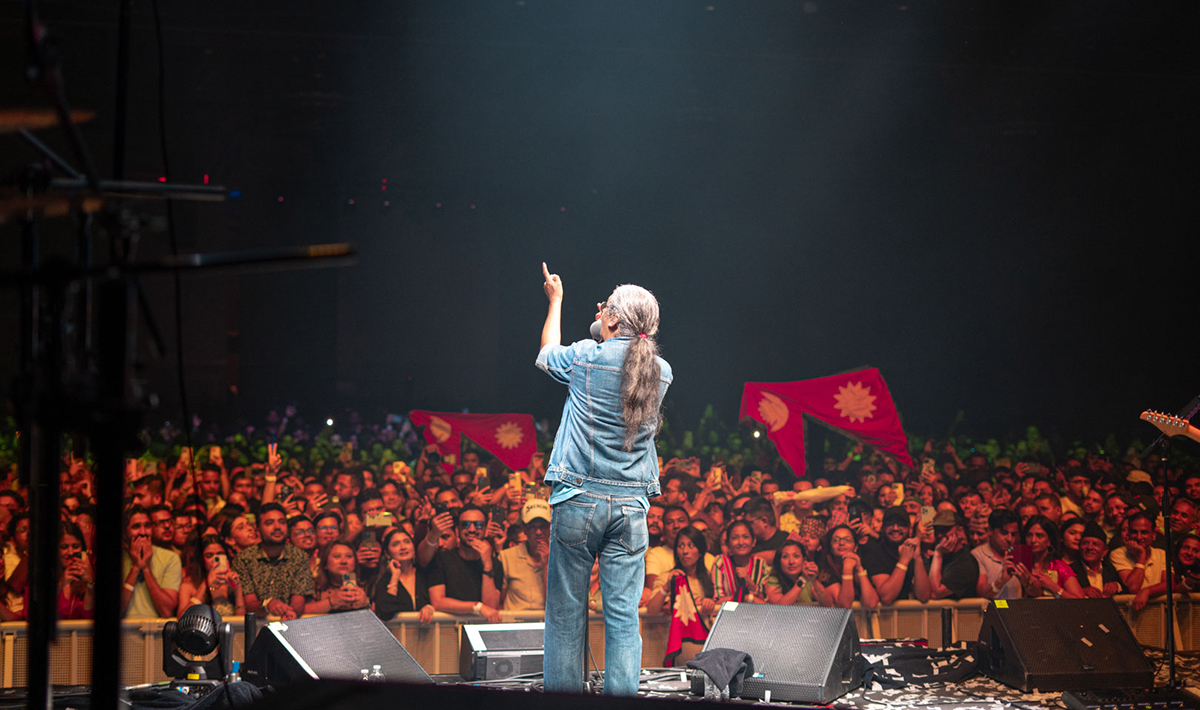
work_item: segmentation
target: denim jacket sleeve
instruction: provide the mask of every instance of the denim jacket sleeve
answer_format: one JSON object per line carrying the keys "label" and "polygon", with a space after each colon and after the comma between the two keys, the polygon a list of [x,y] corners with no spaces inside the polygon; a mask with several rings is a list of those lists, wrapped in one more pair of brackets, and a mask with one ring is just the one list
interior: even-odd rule
{"label": "denim jacket sleeve", "polygon": [[[569,384],[574,364],[577,344],[566,346],[550,343],[541,348],[536,359],[536,366],[557,381],[563,384]],[[592,341],[580,341],[584,342],[594,342]]]}

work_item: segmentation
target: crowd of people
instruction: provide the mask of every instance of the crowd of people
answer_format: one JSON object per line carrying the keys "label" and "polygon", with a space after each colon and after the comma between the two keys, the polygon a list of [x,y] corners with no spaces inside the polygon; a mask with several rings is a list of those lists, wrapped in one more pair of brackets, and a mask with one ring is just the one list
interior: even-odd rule
{"label": "crowd of people", "polygon": [[[1135,609],[1166,592],[1165,564],[1172,555],[1178,591],[1200,590],[1200,472],[1171,468],[1171,510],[1163,510],[1162,472],[1157,458],[1112,460],[1096,451],[1047,461],[1031,454],[1018,461],[928,440],[909,467],[856,446],[803,478],[695,457],[661,461],[662,495],[650,500],[643,606],[648,614],[672,614],[685,607],[709,619],[724,602],[870,607],[902,600],[1108,597],[1131,593]],[[266,442],[261,460],[226,460],[230,442],[181,449],[175,458],[127,460],[122,609],[125,618],[176,617],[193,604],[210,604],[226,616],[250,611],[281,619],[370,608],[384,620],[413,611],[427,624],[436,611],[499,620],[501,611],[544,608],[551,511],[543,484],[545,454],[536,454],[528,468],[513,473],[479,450],[443,459],[434,445],[389,446],[391,461],[369,461],[348,441],[328,460],[309,466]],[[62,513],[58,540],[58,615],[66,620],[93,617],[94,475],[87,461],[68,454],[61,475]],[[12,473],[0,492],[0,524],[4,545],[0,620],[21,620],[26,607],[29,528],[26,494]],[[604,596],[594,569],[588,605],[600,609]],[[1173,533],[1173,549],[1166,549],[1166,529]]]}

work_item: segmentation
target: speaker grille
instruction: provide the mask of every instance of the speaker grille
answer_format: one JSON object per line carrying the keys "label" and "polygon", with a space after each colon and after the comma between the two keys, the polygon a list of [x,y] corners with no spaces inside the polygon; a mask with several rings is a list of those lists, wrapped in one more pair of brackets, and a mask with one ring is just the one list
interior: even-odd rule
{"label": "speaker grille", "polygon": [[287,629],[280,634],[320,679],[359,678],[361,668],[370,669],[378,663],[388,682],[430,683],[430,678],[372,611],[365,610],[294,620],[286,623]]}
{"label": "speaker grille", "polygon": [[809,607],[742,604],[722,609],[705,644],[704,649],[727,648],[750,653],[755,667],[755,677],[746,681],[743,697],[761,698],[765,690],[771,690],[773,699],[803,702],[829,702],[858,684],[857,667],[854,663],[858,654],[857,633],[848,610]]}
{"label": "speaker grille", "polygon": [[544,636],[544,628],[518,630],[514,629],[492,631],[479,629],[479,636],[487,651],[504,650],[523,650],[543,648]]}
{"label": "speaker grille", "polygon": [[979,634],[980,662],[984,672],[995,679],[1028,692],[1034,688],[1044,691],[1055,690],[1141,687],[1153,684],[1154,671],[1115,604],[1109,599],[1086,599],[1082,600],[1013,600],[990,606]]}

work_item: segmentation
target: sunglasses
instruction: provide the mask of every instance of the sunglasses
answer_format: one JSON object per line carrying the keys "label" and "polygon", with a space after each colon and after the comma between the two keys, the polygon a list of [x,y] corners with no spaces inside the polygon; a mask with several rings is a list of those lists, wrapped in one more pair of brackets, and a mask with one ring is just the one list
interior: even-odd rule
{"label": "sunglasses", "polygon": [[486,525],[485,521],[460,521],[459,526],[463,528],[469,528],[473,527],[481,530],[485,529]]}

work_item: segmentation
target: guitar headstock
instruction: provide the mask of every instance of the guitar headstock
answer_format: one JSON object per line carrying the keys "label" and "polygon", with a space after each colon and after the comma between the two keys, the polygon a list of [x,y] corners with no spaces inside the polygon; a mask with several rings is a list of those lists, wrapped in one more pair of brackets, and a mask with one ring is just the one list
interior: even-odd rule
{"label": "guitar headstock", "polygon": [[1151,410],[1141,412],[1140,419],[1149,422],[1167,436],[1186,435],[1191,427],[1189,420],[1172,415],[1158,412]]}

